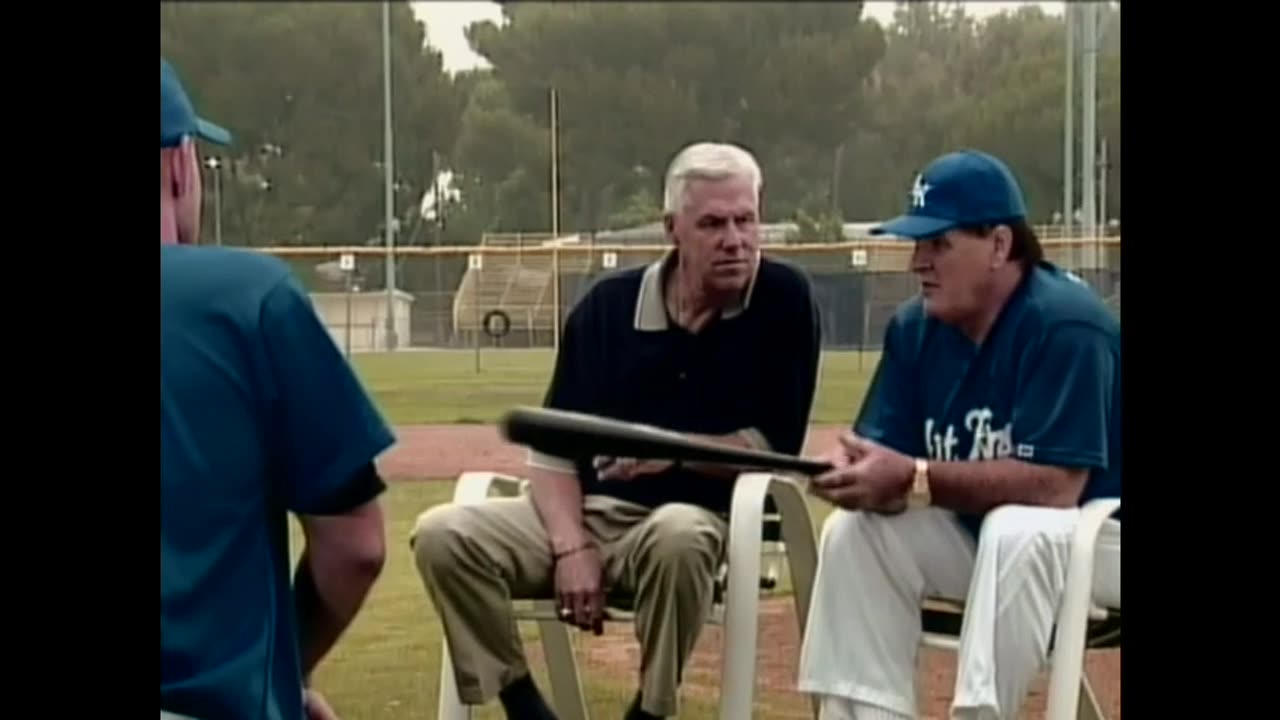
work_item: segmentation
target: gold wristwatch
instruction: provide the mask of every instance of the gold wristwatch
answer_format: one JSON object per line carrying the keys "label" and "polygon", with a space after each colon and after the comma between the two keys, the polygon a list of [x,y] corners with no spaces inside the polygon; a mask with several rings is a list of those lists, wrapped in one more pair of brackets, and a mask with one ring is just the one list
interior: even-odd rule
{"label": "gold wristwatch", "polygon": [[928,506],[931,502],[931,494],[929,484],[929,471],[928,460],[921,458],[915,458],[915,468],[912,487],[908,497],[908,507],[914,508]]}

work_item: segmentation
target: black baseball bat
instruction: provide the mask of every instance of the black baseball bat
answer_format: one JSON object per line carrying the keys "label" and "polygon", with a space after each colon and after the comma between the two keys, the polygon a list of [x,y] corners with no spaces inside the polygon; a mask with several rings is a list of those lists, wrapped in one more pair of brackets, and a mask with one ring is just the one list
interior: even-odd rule
{"label": "black baseball bat", "polygon": [[556,457],[589,460],[597,455],[648,460],[656,459],[716,463],[749,469],[796,472],[813,477],[831,469],[828,463],[772,451],[732,447],[691,439],[680,433],[644,424],[622,421],[590,414],[534,407],[518,407],[508,412],[500,422],[501,431],[507,440]]}

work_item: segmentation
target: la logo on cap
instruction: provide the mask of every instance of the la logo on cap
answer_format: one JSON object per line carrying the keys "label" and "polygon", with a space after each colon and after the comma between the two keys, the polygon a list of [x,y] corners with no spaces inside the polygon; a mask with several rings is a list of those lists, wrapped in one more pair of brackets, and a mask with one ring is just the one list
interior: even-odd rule
{"label": "la logo on cap", "polygon": [[916,177],[910,192],[913,207],[918,208],[923,208],[925,204],[927,192],[931,189],[930,185],[924,182],[922,174],[918,174]]}

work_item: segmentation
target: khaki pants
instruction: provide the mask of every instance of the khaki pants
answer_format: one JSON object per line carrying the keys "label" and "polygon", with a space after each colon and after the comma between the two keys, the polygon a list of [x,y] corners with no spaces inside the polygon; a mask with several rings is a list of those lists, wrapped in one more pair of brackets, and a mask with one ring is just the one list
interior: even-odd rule
{"label": "khaki pants", "polygon": [[[530,498],[497,498],[475,505],[440,505],[419,516],[411,538],[418,570],[440,616],[451,654],[460,699],[476,706],[491,701],[501,689],[528,672],[512,608],[512,600],[554,597],[554,575],[548,537]],[[605,593],[630,595],[635,601],[635,632],[640,644],[642,709],[652,714],[671,717],[678,713],[678,689],[684,669],[710,609],[715,573],[723,558],[728,524],[712,512],[687,504],[671,503],[654,509],[598,495],[584,498],[584,525],[602,549]]]}

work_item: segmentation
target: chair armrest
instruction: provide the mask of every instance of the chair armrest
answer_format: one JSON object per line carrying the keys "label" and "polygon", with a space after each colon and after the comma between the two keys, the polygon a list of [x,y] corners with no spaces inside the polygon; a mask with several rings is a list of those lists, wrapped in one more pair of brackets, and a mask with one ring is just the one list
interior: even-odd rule
{"label": "chair armrest", "polygon": [[751,716],[751,692],[742,690],[754,686],[758,631],[759,586],[763,523],[766,499],[772,498],[781,522],[783,539],[791,569],[799,627],[803,630],[807,620],[817,556],[816,537],[803,490],[791,479],[771,474],[750,472],[739,475],[735,483],[731,505],[727,554],[728,577],[725,607],[722,689],[721,717],[735,718]]}
{"label": "chair armrest", "polygon": [[1088,502],[1082,506],[1080,519],[1076,526],[1073,537],[1072,553],[1074,558],[1077,552],[1083,551],[1092,559],[1092,553],[1095,549],[1098,536],[1102,527],[1106,522],[1121,506],[1121,498],[1099,498]]}
{"label": "chair armrest", "polygon": [[[735,490],[733,511],[743,513],[750,507],[755,521],[745,526],[757,528],[757,537],[763,539],[760,529],[765,520],[766,500],[772,500],[781,532],[781,538],[792,577],[792,588],[801,628],[806,624],[812,593],[813,582],[817,564],[817,534],[803,488],[797,481],[785,476],[766,473],[745,473],[739,477]],[[759,574],[758,563],[760,548],[758,543],[755,547],[757,584]],[[736,515],[731,514],[731,526],[736,522],[741,525]],[[742,511],[738,502],[739,497],[743,498]],[[730,558],[730,571],[734,567]]]}
{"label": "chair armrest", "polygon": [[1095,560],[1097,553],[1097,543],[1102,527],[1121,506],[1121,498],[1100,498],[1090,501],[1082,506],[1080,517],[1073,534],[1071,552],[1072,562],[1068,564],[1068,584],[1072,579],[1072,564],[1077,558],[1083,563],[1087,561],[1087,566],[1083,564],[1075,570],[1088,574],[1082,576],[1090,591],[1088,600],[1090,620],[1100,620],[1105,618],[1107,613],[1095,605],[1092,593]]}
{"label": "chair armrest", "polygon": [[[1072,669],[1082,667],[1085,649],[1085,636],[1093,607],[1093,581],[1096,544],[1102,527],[1121,505],[1120,498],[1101,498],[1087,503],[1083,506],[1073,534],[1071,549],[1054,642],[1054,665]],[[1077,687],[1066,687],[1074,681],[1075,674],[1064,672],[1051,672],[1049,694],[1051,698],[1068,697],[1077,692]]]}
{"label": "chair armrest", "polygon": [[458,479],[453,498],[453,502],[459,504],[472,504],[484,501],[493,491],[499,496],[517,496],[522,492],[523,482],[518,478],[494,472],[480,471],[464,472]]}
{"label": "chair armrest", "polygon": [[803,490],[795,481],[783,476],[767,473],[750,472],[739,475],[735,483],[730,512],[727,563],[731,575],[735,566],[741,568],[752,565],[753,587],[758,580],[766,501],[771,499],[776,507],[782,540],[791,563],[802,568],[816,566],[816,535]]}

